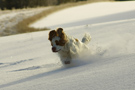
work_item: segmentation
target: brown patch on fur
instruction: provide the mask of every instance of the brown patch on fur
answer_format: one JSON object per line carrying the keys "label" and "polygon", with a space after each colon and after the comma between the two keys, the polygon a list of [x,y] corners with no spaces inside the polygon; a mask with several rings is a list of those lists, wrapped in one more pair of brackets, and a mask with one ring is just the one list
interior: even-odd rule
{"label": "brown patch on fur", "polygon": [[57,32],[54,30],[53,30],[49,32],[49,37],[47,38],[51,41],[53,37],[58,36]]}
{"label": "brown patch on fur", "polygon": [[67,38],[66,34],[64,33],[63,28],[58,28],[57,31],[59,38],[60,36],[59,44],[60,46],[64,46],[67,41],[68,41]]}
{"label": "brown patch on fur", "polygon": [[53,43],[51,42],[52,47],[53,45]]}
{"label": "brown patch on fur", "polygon": [[76,40],[77,43],[78,41],[78,39],[74,39]]}

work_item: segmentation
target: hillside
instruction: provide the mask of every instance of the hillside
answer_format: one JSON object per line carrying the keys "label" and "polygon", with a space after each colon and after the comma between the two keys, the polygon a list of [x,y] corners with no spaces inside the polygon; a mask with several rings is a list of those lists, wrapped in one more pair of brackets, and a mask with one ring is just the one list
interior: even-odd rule
{"label": "hillside", "polygon": [[[0,77],[1,77],[0,84],[0,90],[134,90],[135,88],[135,46],[135,27],[134,29],[135,21],[134,11],[135,7],[131,6],[135,4],[135,0],[130,2],[119,2],[113,3],[116,7],[123,6],[123,8],[113,10],[108,13],[100,15],[98,14],[97,16],[90,14],[94,12],[99,12],[102,10],[98,8],[93,11],[91,9],[87,14],[91,17],[81,17],[81,14],[76,13],[81,19],[72,19],[66,22],[66,18],[62,20],[66,23],[59,22],[58,24],[58,17],[61,20],[59,16],[56,16],[59,12],[63,17],[62,13],[66,13],[63,10],[55,13],[41,20],[43,24],[52,17],[54,21],[51,27],[49,24],[52,22],[48,22],[48,26],[53,29],[57,27],[64,27],[64,29],[67,34],[77,38],[81,40],[85,32],[90,32],[92,39],[89,45],[90,49],[90,53],[84,53],[84,57],[74,59],[72,66],[67,67],[63,67],[56,53],[51,53],[51,46],[48,40],[48,32],[50,31],[45,31],[29,33],[23,34],[4,37],[0,38],[0,71],[1,72]],[[72,12],[78,11],[82,8],[95,7],[99,6],[106,10],[108,5],[111,9],[110,3],[104,2],[106,3],[98,3],[80,6],[80,7],[65,9],[66,10],[72,10]],[[32,26],[39,26],[42,28],[39,23],[35,22]],[[87,24],[84,22],[88,20]],[[84,15],[82,12],[82,16]],[[79,8],[79,10],[76,9]]]}

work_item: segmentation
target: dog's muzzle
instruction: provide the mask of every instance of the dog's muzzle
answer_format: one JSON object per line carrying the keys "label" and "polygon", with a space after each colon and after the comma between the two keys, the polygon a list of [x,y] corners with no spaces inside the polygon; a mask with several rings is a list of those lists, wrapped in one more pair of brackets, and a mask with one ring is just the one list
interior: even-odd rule
{"label": "dog's muzzle", "polygon": [[61,50],[56,50],[56,47],[52,47],[52,52],[57,52]]}

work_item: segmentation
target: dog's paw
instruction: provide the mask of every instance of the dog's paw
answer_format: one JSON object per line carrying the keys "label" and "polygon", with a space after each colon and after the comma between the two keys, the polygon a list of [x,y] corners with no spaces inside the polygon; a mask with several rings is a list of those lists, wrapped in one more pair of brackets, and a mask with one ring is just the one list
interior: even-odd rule
{"label": "dog's paw", "polygon": [[65,61],[65,64],[70,64],[70,61]]}

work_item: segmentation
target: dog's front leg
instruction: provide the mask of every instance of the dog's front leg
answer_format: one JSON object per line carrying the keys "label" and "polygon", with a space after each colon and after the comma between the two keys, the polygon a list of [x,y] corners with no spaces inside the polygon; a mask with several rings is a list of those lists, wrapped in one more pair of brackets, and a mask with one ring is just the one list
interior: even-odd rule
{"label": "dog's front leg", "polygon": [[72,60],[71,54],[70,50],[67,54],[67,57],[65,61],[65,64],[70,64]]}
{"label": "dog's front leg", "polygon": [[68,53],[65,55],[60,55],[60,59],[63,65],[64,64],[70,64],[71,62],[71,58],[69,54]]}
{"label": "dog's front leg", "polygon": [[65,63],[66,64],[70,64],[71,62],[71,56],[70,55],[66,58]]}
{"label": "dog's front leg", "polygon": [[62,52],[62,51],[58,53],[59,56],[62,63],[63,64],[70,64],[72,59],[70,53],[71,55],[70,51]]}
{"label": "dog's front leg", "polygon": [[71,63],[71,59],[67,57],[68,58],[62,59],[64,58],[60,58],[62,63],[65,64],[70,64]]}

